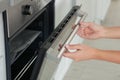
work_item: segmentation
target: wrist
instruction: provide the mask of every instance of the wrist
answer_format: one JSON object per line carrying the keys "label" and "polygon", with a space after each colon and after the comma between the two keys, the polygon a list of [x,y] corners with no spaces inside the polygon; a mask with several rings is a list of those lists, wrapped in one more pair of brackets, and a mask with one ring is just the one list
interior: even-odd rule
{"label": "wrist", "polygon": [[92,59],[97,59],[95,60],[99,59],[100,55],[102,51],[103,50],[98,49],[95,49],[92,56]]}
{"label": "wrist", "polygon": [[107,37],[108,29],[106,27],[102,27],[102,29],[100,37],[102,38],[106,38]]}

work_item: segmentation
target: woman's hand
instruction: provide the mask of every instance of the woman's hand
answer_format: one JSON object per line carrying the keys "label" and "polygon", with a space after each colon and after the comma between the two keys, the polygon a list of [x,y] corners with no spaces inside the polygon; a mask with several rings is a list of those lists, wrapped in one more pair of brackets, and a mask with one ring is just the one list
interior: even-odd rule
{"label": "woman's hand", "polygon": [[79,29],[78,30],[77,34],[81,37],[88,39],[96,39],[101,38],[105,35],[105,31],[104,27],[91,22],[80,22],[80,26],[81,25]]}
{"label": "woman's hand", "polygon": [[[70,58],[76,61],[80,61],[85,60],[93,59],[97,56],[94,54],[98,53],[96,52],[100,50],[93,48],[92,48],[88,46],[81,44],[76,44],[72,45],[66,45],[66,47],[67,51],[62,55],[69,58]],[[75,50],[75,52],[69,52],[69,50]]]}

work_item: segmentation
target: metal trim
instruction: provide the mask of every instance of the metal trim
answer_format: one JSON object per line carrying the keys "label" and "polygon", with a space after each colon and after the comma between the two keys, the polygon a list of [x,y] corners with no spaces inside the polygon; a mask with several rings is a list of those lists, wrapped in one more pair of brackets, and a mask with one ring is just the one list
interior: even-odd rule
{"label": "metal trim", "polygon": [[7,23],[7,15],[5,10],[3,13],[3,20],[4,24],[3,22],[4,26],[4,32],[5,46],[5,53],[6,57],[5,55],[6,59],[6,76],[7,74],[6,78],[7,76],[7,80],[11,80],[11,71],[10,60],[10,56],[9,51],[10,53],[9,46],[9,41],[8,36]]}

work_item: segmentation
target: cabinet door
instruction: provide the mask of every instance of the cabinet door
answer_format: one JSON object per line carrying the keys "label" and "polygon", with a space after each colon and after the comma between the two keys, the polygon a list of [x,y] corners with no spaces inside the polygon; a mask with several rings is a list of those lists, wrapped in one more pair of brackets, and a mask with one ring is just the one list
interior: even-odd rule
{"label": "cabinet door", "polygon": [[96,5],[96,18],[100,20],[104,20],[105,17],[111,3],[111,0],[97,0],[96,3],[97,7]]}

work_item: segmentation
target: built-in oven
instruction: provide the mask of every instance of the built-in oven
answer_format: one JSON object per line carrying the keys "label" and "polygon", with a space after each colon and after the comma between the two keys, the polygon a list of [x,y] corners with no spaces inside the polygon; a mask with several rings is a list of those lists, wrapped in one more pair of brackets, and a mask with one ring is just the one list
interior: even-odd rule
{"label": "built-in oven", "polygon": [[[53,31],[54,27],[54,0],[17,0],[10,0],[14,2],[10,3],[12,4],[7,10],[3,12],[4,25],[5,30],[6,54],[7,76],[7,80],[31,80],[30,78],[32,74],[34,65],[35,62],[40,49],[40,47],[50,35]],[[42,61],[44,56],[42,56],[41,55]],[[42,62],[41,60],[40,62]]]}
{"label": "built-in oven", "polygon": [[10,7],[5,11],[3,13],[5,37],[6,58],[7,74],[7,80],[54,80],[53,75],[54,75],[60,60],[59,56],[62,56],[59,54],[64,51],[64,47],[62,50],[63,51],[58,51],[59,45],[60,44],[69,44],[72,39],[74,36],[77,30],[78,26],[74,29],[72,29],[72,27],[74,24],[79,25],[79,21],[83,20],[84,19],[86,15],[85,13],[80,11],[80,7],[78,6],[73,7],[63,20],[61,22],[55,30],[54,27],[54,0],[23,0],[17,3],[15,1],[17,0],[10,0],[17,4],[15,4]]}

